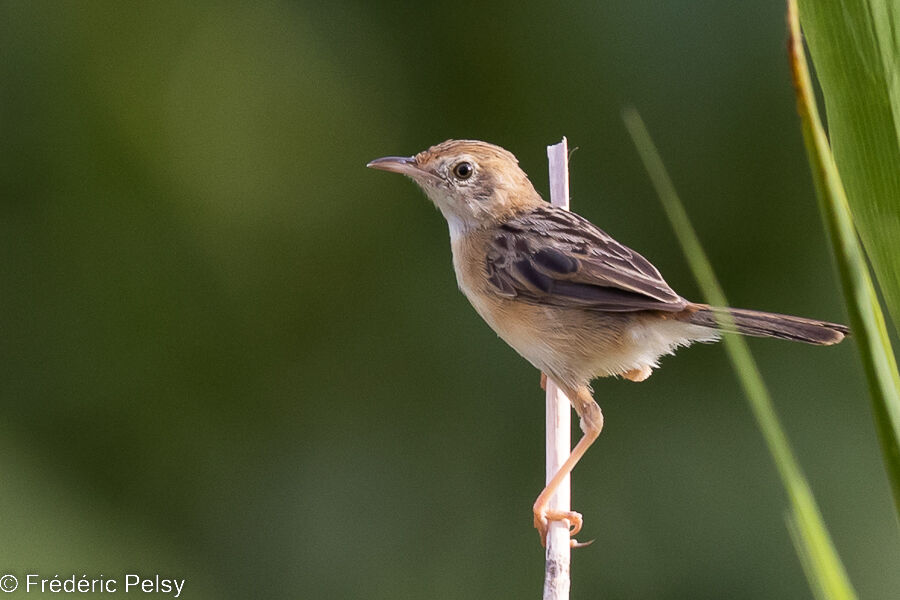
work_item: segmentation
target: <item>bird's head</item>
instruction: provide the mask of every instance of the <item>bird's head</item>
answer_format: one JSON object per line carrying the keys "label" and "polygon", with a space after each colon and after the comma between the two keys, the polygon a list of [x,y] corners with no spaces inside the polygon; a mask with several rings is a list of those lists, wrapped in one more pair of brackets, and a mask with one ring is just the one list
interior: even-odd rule
{"label": "bird's head", "polygon": [[452,237],[462,235],[469,231],[494,224],[543,202],[513,154],[498,146],[479,141],[463,140],[449,140],[409,157],[385,157],[370,161],[369,167],[406,175],[415,181],[447,219]]}

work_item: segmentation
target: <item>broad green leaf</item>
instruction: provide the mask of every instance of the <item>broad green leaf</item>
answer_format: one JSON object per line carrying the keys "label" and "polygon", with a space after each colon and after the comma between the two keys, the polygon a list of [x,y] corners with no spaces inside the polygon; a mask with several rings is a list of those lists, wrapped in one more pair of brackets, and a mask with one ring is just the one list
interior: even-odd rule
{"label": "broad green leaf", "polygon": [[895,327],[900,331],[900,2],[893,0],[800,0],[800,16],[817,76],[823,91],[832,150],[843,181],[854,220],[884,296]]}
{"label": "broad green leaf", "polygon": [[[821,209],[834,251],[855,339],[859,348],[870,390],[875,421],[898,515],[900,517],[900,376],[877,295],[869,273],[865,255],[859,241],[842,179],[844,168],[839,172],[818,112],[803,48],[795,1],[789,0],[789,21],[791,28],[790,58],[804,138]],[[847,73],[869,69],[865,52],[848,51],[842,71]],[[883,169],[896,174],[898,165],[882,165]],[[893,268],[900,266],[900,253],[891,258]],[[856,20],[858,26],[869,21]],[[859,3],[854,8],[859,9],[866,3]],[[890,177],[881,179],[882,183],[888,181]],[[860,101],[866,106],[869,99]],[[898,195],[893,202],[900,202]]]}

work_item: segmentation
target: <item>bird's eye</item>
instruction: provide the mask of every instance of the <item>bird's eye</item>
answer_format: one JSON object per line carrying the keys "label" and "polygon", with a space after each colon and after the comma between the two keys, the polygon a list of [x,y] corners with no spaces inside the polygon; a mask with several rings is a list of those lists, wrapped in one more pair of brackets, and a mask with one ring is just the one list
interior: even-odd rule
{"label": "bird's eye", "polygon": [[453,173],[458,179],[462,180],[466,180],[472,175],[474,171],[474,167],[468,162],[463,162],[456,164],[453,168]]}

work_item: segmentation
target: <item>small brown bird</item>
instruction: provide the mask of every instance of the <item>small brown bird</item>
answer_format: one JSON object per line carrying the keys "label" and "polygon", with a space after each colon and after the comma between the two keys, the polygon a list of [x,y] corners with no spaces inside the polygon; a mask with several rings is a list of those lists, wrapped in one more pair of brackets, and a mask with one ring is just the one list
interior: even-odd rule
{"label": "small brown bird", "polygon": [[717,308],[688,301],[671,289],[654,266],[638,253],[621,244],[582,217],[544,202],[511,152],[481,141],[449,140],[410,157],[387,157],[373,160],[366,166],[409,176],[422,188],[448,221],[454,265],[459,288],[498,335],[565,392],[581,420],[582,437],[566,461],[533,503],[534,522],[544,544],[549,520],[568,520],[573,537],[582,527],[579,513],[548,511],[547,506],[556,489],[601,432],[603,421],[602,412],[592,396],[591,379],[613,375],[637,382],[647,379],[660,358],[681,346],[718,340],[722,315],[730,315],[727,332],[827,345],[840,342],[849,331],[844,325],[791,316],[741,309]]}

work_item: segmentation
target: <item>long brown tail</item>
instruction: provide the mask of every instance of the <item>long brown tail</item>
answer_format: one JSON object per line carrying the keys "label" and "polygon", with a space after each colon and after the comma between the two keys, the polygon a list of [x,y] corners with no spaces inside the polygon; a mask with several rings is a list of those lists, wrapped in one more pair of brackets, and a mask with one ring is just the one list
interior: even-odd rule
{"label": "long brown tail", "polygon": [[[770,337],[821,345],[831,345],[842,341],[849,332],[849,328],[843,325],[799,317],[751,310],[713,307],[701,304],[691,304],[686,311],[690,323],[734,333],[760,337]],[[733,324],[725,327],[717,320],[725,313],[732,315]]]}

